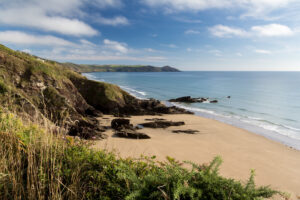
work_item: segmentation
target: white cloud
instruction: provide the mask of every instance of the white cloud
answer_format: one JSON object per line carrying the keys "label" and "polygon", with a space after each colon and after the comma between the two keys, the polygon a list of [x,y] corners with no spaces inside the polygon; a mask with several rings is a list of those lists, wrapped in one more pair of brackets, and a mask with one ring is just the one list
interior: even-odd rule
{"label": "white cloud", "polygon": [[148,52],[152,52],[150,53],[154,52],[158,52],[157,51],[151,48],[148,48],[144,49]]}
{"label": "white cloud", "polygon": [[238,36],[243,37],[248,36],[248,33],[242,29],[221,25],[217,25],[210,28],[209,27],[209,32],[210,30],[211,34],[217,37],[227,37]]}
{"label": "white cloud", "polygon": [[288,27],[284,25],[278,24],[268,24],[270,25],[258,26],[254,26],[250,29],[254,32],[260,36],[272,37],[273,36],[289,36],[293,35],[293,31]]}
{"label": "white cloud", "polygon": [[169,9],[171,9],[177,11],[181,11],[192,10],[196,11],[203,10],[211,8],[219,8],[231,6],[230,5],[231,2],[228,0],[181,0],[143,0],[143,2],[149,6],[153,7],[164,6]]}
{"label": "white cloud", "polygon": [[100,16],[96,18],[95,21],[101,24],[108,25],[116,26],[121,25],[128,25],[130,24],[129,20],[125,17],[121,16],[117,16],[113,18],[105,18],[101,16]]}
{"label": "white cloud", "polygon": [[84,39],[80,39],[80,43],[83,45],[90,46],[95,46],[97,45],[89,41]]}
{"label": "white cloud", "polygon": [[85,0],[85,2],[87,2],[91,3],[96,6],[100,8],[113,7],[114,7],[118,8],[122,6],[123,4],[121,0],[95,0],[91,1],[89,0]]}
{"label": "white cloud", "polygon": [[275,10],[280,9],[286,7],[292,3],[297,3],[297,0],[142,0],[143,3],[151,7],[163,8],[167,12],[171,13],[169,12],[196,11],[194,12],[210,9],[231,9],[238,8],[243,9],[244,13],[241,15],[244,17],[256,17],[254,18],[265,16]]}
{"label": "white cloud", "polygon": [[187,30],[186,29],[185,34],[200,34],[200,31],[195,30],[191,29]]}
{"label": "white cloud", "polygon": [[[122,5],[121,0],[98,0],[94,1],[82,0],[28,0],[24,1],[16,0],[0,0],[0,24],[4,24],[10,26],[14,26],[29,27],[45,31],[49,31],[67,35],[80,36],[93,36],[98,34],[99,32],[81,19],[89,15],[82,8],[89,4],[91,4],[100,8],[111,7],[119,7]],[[112,19],[107,19],[103,23],[107,24],[112,23],[113,25],[127,22],[124,17],[116,17]]]}
{"label": "white cloud", "polygon": [[292,36],[294,33],[292,29],[291,29],[287,26],[279,24],[267,24],[269,25],[257,26],[252,26],[250,30],[246,30],[234,27],[231,27],[222,25],[218,25],[208,28],[211,33],[211,34],[217,37],[231,37],[235,36],[242,37],[277,37],[282,36],[280,37],[288,36]]}
{"label": "white cloud", "polygon": [[53,46],[71,46],[75,45],[75,44],[66,40],[56,37],[48,35],[44,36],[36,35],[31,35],[23,32],[17,31],[3,31],[1,32],[0,33],[0,42],[14,44],[33,45]]}
{"label": "white cloud", "polygon": [[161,45],[169,48],[179,48],[174,44],[163,44]]}
{"label": "white cloud", "polygon": [[222,51],[221,51],[217,49],[213,49],[215,50],[210,50],[209,53],[214,54],[216,56],[221,57],[222,55]]}
{"label": "white cloud", "polygon": [[271,54],[272,52],[267,50],[261,49],[257,49],[253,51],[256,53],[263,54]]}
{"label": "white cloud", "polygon": [[180,22],[187,23],[195,24],[202,23],[202,21],[198,19],[191,19],[180,16],[181,17],[174,17],[175,20]]}
{"label": "white cloud", "polygon": [[50,59],[65,61],[130,61],[149,62],[163,62],[167,60],[167,58],[160,56],[131,56],[113,55],[100,55],[96,53],[90,54],[79,54],[75,52],[71,53],[71,52],[63,56],[60,54],[52,54],[48,52],[45,52],[44,56],[41,56]]}
{"label": "white cloud", "polygon": [[111,40],[105,39],[103,42],[106,48],[122,53],[127,53],[129,51],[127,47],[127,44],[118,42],[117,41],[113,41]]}

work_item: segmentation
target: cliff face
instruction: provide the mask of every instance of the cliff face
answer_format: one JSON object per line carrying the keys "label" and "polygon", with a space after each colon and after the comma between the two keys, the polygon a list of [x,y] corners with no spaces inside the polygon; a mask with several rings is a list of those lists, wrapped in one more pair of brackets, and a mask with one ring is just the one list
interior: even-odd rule
{"label": "cliff face", "polygon": [[169,66],[159,67],[152,66],[148,65],[144,66],[146,65],[79,65],[71,63],[63,63],[63,65],[75,71],[83,73],[92,72],[179,72],[179,70],[175,68]]}
{"label": "cliff face", "polygon": [[50,121],[57,126],[64,128],[70,135],[77,135],[86,138],[101,138],[103,129],[95,118],[103,113],[110,114],[139,114],[174,113],[183,112],[182,110],[173,108],[167,108],[158,101],[154,100],[139,100],[135,98],[119,88],[118,86],[106,83],[93,81],[89,80],[77,73],[56,62],[40,59],[25,53],[14,51],[4,46],[0,45],[0,106],[14,111],[25,118],[31,121],[41,121],[45,120]]}

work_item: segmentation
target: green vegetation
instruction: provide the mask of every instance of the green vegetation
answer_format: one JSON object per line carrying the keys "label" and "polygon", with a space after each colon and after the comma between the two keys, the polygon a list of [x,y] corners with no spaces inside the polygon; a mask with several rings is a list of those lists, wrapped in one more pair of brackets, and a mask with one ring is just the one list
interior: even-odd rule
{"label": "green vegetation", "polygon": [[91,72],[178,72],[180,71],[176,69],[168,66],[162,67],[157,67],[146,65],[79,65],[71,63],[64,63],[63,65],[75,71],[84,73]]}
{"label": "green vegetation", "polygon": [[[72,126],[74,135],[87,134],[94,136],[93,130],[98,128],[94,119],[84,114],[91,106],[103,112],[109,113],[116,109],[134,105],[136,99],[114,85],[89,80],[77,73],[68,69],[53,61],[43,60],[25,53],[13,51],[0,44],[0,199],[10,200],[17,199],[34,200],[55,199],[99,199],[103,200],[158,199],[170,200],[175,199],[187,200],[194,199],[222,199],[237,200],[241,199],[250,200],[268,198],[280,193],[267,187],[256,187],[253,180],[253,173],[246,184],[219,176],[218,171],[222,159],[217,158],[209,165],[198,165],[191,163],[180,163],[169,157],[166,162],[155,161],[155,157],[151,158],[145,157],[138,160],[118,158],[114,153],[93,150],[89,142],[72,137],[66,136],[66,129]],[[11,114],[12,110],[16,114]],[[81,126],[77,126],[76,121]]]}
{"label": "green vegetation", "polygon": [[4,93],[8,92],[8,89],[5,83],[3,83],[5,82],[0,79],[0,94],[4,94]]}
{"label": "green vegetation", "polygon": [[[28,113],[29,117],[37,114],[46,118],[60,126],[64,123],[68,123],[68,126],[76,126],[76,121],[87,121],[85,113],[92,107],[97,107],[100,112],[106,112],[111,113],[120,107],[125,105],[125,99],[130,98],[128,93],[121,90],[118,86],[102,82],[91,81],[78,73],[56,62],[39,58],[23,52],[14,51],[0,44],[0,96],[0,105],[9,105],[11,110],[18,111],[23,115]],[[93,123],[91,120],[87,123]],[[27,109],[21,109],[25,107]]]}
{"label": "green vegetation", "polygon": [[253,174],[245,185],[237,181],[221,177],[218,172],[221,161],[220,157],[215,158],[210,165],[199,165],[188,163],[191,167],[184,167],[178,162],[168,157],[166,162],[156,162],[155,157],[149,158],[145,157],[138,160],[117,158],[115,154],[91,149],[88,143],[71,137],[64,137],[60,134],[53,134],[55,131],[46,125],[42,127],[32,124],[27,125],[13,115],[0,110],[0,199],[26,199],[30,200],[49,199],[111,199],[115,200],[122,199],[165,199],[208,199],[225,199],[238,200],[243,199],[247,200],[268,198],[280,193],[267,187],[255,187]]}

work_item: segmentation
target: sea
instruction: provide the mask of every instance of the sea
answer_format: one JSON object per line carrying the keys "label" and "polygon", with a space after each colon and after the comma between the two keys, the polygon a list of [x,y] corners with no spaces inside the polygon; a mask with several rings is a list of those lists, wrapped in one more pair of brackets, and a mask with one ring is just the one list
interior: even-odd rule
{"label": "sea", "polygon": [[[83,73],[88,78],[94,80],[116,84],[134,96],[141,99],[155,98],[162,101],[167,105],[174,105],[194,112],[196,115],[217,120],[252,132],[282,143],[290,147],[300,150],[300,72],[215,72],[193,71],[188,71],[184,72],[105,72]],[[168,102],[169,99],[181,97],[183,96],[202,97],[219,100],[217,104],[209,103],[172,103]]]}

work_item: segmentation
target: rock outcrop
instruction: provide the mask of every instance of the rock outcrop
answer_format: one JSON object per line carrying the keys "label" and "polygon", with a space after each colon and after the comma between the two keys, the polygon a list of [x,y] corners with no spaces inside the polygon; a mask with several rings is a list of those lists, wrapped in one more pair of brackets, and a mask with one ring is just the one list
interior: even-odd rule
{"label": "rock outcrop", "polygon": [[185,124],[183,121],[176,122],[170,121],[156,121],[152,122],[148,122],[140,124],[138,124],[144,127],[151,128],[166,128],[172,126],[181,126]]}
{"label": "rock outcrop", "polygon": [[127,129],[123,129],[121,130],[116,132],[115,134],[118,138],[119,137],[134,139],[150,139],[151,137],[146,134],[138,132],[135,130]]}
{"label": "rock outcrop", "polygon": [[194,134],[200,131],[196,130],[193,130],[189,129],[187,130],[174,130],[171,132],[176,133],[183,133],[190,134]]}
{"label": "rock outcrop", "polygon": [[150,139],[150,136],[147,135],[143,133],[137,132],[138,128],[135,127],[131,124],[129,119],[119,118],[115,118],[117,119],[113,119],[111,123],[111,127],[115,130],[115,136],[127,138],[136,139]]}
{"label": "rock outcrop", "polygon": [[120,118],[116,118],[118,119],[113,119],[111,122],[111,127],[116,130],[120,130],[125,128],[129,129],[133,129],[133,125],[130,124],[130,120],[128,119]]}
{"label": "rock outcrop", "polygon": [[[174,102],[189,103],[201,103],[205,102],[214,103],[218,103],[218,100],[211,100],[208,98],[199,97],[197,98],[193,98],[190,96],[183,96],[185,97],[181,97],[174,99],[170,99],[169,102]],[[230,98],[229,96],[228,98]]]}
{"label": "rock outcrop", "polygon": [[68,134],[85,138],[103,138],[103,127],[100,126],[96,118],[103,114],[128,115],[139,115],[150,114],[157,115],[162,114],[191,113],[182,109],[174,107],[168,107],[164,105],[159,101],[153,99],[149,100],[139,100],[132,96],[115,85],[90,80],[76,72],[71,70],[57,62],[43,59],[21,52],[14,51],[0,44],[0,106],[9,108],[21,115],[26,119],[33,121],[49,122],[66,130]]}
{"label": "rock outcrop", "polygon": [[168,101],[172,102],[176,102],[191,103],[198,103],[196,102],[200,103],[204,102],[208,100],[208,98],[193,98],[190,96],[183,96],[185,97],[180,97],[175,99],[171,99]]}

